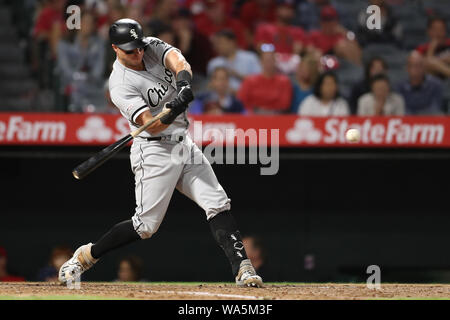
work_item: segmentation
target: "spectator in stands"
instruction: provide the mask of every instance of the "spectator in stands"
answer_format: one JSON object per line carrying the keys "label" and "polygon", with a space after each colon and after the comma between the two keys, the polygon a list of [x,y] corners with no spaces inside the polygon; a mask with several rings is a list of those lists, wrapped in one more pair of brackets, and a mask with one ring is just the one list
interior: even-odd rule
{"label": "spectator in stands", "polygon": [[32,51],[31,60],[33,72],[37,78],[42,89],[50,89],[53,85],[53,74],[54,62],[57,56],[57,47],[61,33],[65,30],[60,30],[61,28],[65,29],[64,17],[65,11],[65,0],[47,0],[38,12],[35,24],[32,31]]}
{"label": "spectator in stands", "polygon": [[88,12],[84,12],[81,19],[81,29],[78,31],[71,31],[66,39],[61,41],[58,48],[58,66],[60,73],[62,91],[69,98],[69,111],[76,112],[88,111],[89,112],[96,112],[95,107],[103,98],[102,90],[103,84],[104,68],[105,46],[95,29],[95,19],[93,15]]}
{"label": "spectator in stands", "polygon": [[391,7],[387,4],[385,0],[370,0],[370,5],[376,5],[380,8],[381,20],[381,29],[370,29],[367,27],[367,23],[369,16],[365,8],[358,14],[358,22],[357,39],[359,44],[364,47],[370,44],[391,44],[401,48],[402,42],[402,27],[392,12]]}
{"label": "spectator in stands", "polygon": [[293,84],[293,97],[291,107],[291,112],[296,114],[298,113],[298,109],[302,101],[313,92],[313,87],[319,75],[319,62],[316,58],[311,55],[307,55],[302,58],[297,70]]}
{"label": "spectator in stands", "polygon": [[346,100],[340,97],[338,89],[338,80],[336,75],[332,72],[325,72],[320,75],[315,84],[313,94],[304,99],[299,107],[298,114],[306,116],[349,116],[349,108]]}
{"label": "spectator in stands", "polygon": [[308,31],[314,30],[320,28],[320,12],[322,7],[332,5],[336,8],[335,3],[337,1],[331,0],[296,0],[296,15],[295,24],[300,26]]}
{"label": "spectator in stands", "polygon": [[357,65],[361,65],[361,57],[362,55],[361,50],[358,44],[355,40],[355,36],[353,32],[347,30],[339,23],[338,14],[335,8],[331,6],[326,6],[321,9],[320,16],[320,23],[321,29],[310,32],[309,42],[313,47],[320,51],[321,55],[328,54],[333,54],[345,59]]}
{"label": "spectator in stands", "polygon": [[[108,47],[110,47],[109,40],[109,28],[112,23],[127,16],[127,11],[126,9],[119,0],[109,0],[107,3],[107,12],[106,16],[99,18],[102,22],[99,28],[98,32],[105,42],[108,42]],[[110,51],[114,52],[113,50]]]}
{"label": "spectator in stands", "polygon": [[409,79],[398,86],[398,91],[404,98],[406,105],[406,113],[413,115],[436,115],[442,113],[443,99],[443,87],[440,80],[430,75],[426,75],[425,61],[424,57],[417,51],[413,51],[408,58],[407,68]]}
{"label": "spectator in stands", "polygon": [[156,27],[156,28],[152,30],[152,36],[153,36],[160,39],[165,42],[173,46],[177,45],[176,44],[176,39],[175,34],[173,30],[170,25],[162,24]]}
{"label": "spectator in stands", "polygon": [[450,78],[450,38],[447,37],[447,27],[445,18],[433,17],[428,22],[427,29],[429,40],[431,41],[416,48],[426,59],[426,63],[427,71],[442,78]]}
{"label": "spectator in stands", "polygon": [[365,78],[355,82],[354,86],[352,87],[351,94],[349,99],[349,103],[351,114],[356,114],[358,105],[358,99],[364,94],[370,92],[370,79],[377,74],[383,73],[386,74],[388,69],[387,65],[383,58],[379,57],[374,57],[366,64],[364,77]]}
{"label": "spectator in stands", "polygon": [[165,28],[171,25],[172,19],[176,17],[178,11],[177,0],[156,0],[154,9],[150,21],[148,25],[150,35],[154,35],[155,31],[161,28]]}
{"label": "spectator in stands", "polygon": [[189,112],[192,114],[197,114],[201,113],[206,114],[241,113],[245,111],[241,102],[234,96],[233,92],[230,88],[229,69],[224,67],[219,66],[212,71],[211,78],[209,84],[209,91],[197,95],[196,98],[189,108]]}
{"label": "spectator in stands", "polygon": [[405,104],[402,96],[391,91],[389,80],[385,74],[378,74],[371,78],[371,91],[361,96],[358,101],[358,107],[357,114],[361,116],[374,116],[393,115],[400,116],[405,114]]}
{"label": "spectator in stands", "polygon": [[276,18],[276,14],[275,13],[276,9],[276,5],[275,0],[248,0],[241,6],[239,15],[242,22],[246,27],[250,34],[254,34],[258,25],[262,23],[274,23]]}
{"label": "spectator in stands", "polygon": [[307,42],[307,34],[302,28],[295,26],[292,23],[295,16],[294,0],[277,0],[276,13],[276,21],[273,23],[260,24],[256,30],[255,39],[256,48],[261,48],[262,43],[272,43],[275,47],[275,52],[283,54],[300,54],[306,48]]}
{"label": "spectator in stands", "polygon": [[194,80],[195,82],[199,75],[204,76],[206,75],[206,67],[208,62],[215,54],[210,41],[209,38],[195,30],[195,25],[193,21],[193,17],[187,9],[182,8],[178,11],[178,15],[172,20],[171,26],[175,33],[176,43],[176,47],[180,49],[183,54],[189,62],[195,75]]}
{"label": "spectator in stands", "polygon": [[277,72],[275,56],[275,47],[271,44],[263,44],[260,55],[262,67],[262,74],[252,75],[245,78],[238,93],[239,100],[242,101],[246,109],[250,113],[271,114],[288,113],[290,108],[292,99],[292,86],[289,78],[286,76]]}
{"label": "spectator in stands", "polygon": [[210,38],[219,31],[225,29],[229,29],[233,31],[237,38],[237,42],[240,48],[247,49],[249,44],[250,37],[244,25],[239,20],[232,17],[226,10],[226,2],[219,0],[205,0],[206,4],[205,6],[204,14],[198,16],[195,20],[197,31],[207,37]]}
{"label": "spectator in stands", "polygon": [[262,241],[259,237],[253,236],[243,236],[242,241],[244,246],[248,257],[251,261],[255,269],[259,274],[261,269],[264,267],[265,263],[266,256],[264,248]]}
{"label": "spectator in stands", "polygon": [[107,3],[107,14],[100,17],[101,21],[98,30],[98,34],[103,40],[105,44],[105,67],[104,78],[108,78],[112,70],[112,66],[116,58],[115,52],[111,49],[111,45],[109,39],[109,28],[112,23],[118,20],[126,17],[126,11],[125,7],[121,4],[120,0],[109,0]]}
{"label": "spectator in stands", "polygon": [[311,53],[315,49],[308,45],[308,37],[306,32],[300,27],[293,25],[295,15],[294,0],[277,0],[276,17],[276,21],[273,23],[260,24],[256,30],[255,41],[254,41],[259,49],[263,43],[271,43],[275,45],[277,67],[279,71],[287,75],[293,75],[295,72],[300,61],[299,54]]}
{"label": "spectator in stands", "polygon": [[37,280],[40,281],[56,282],[58,279],[58,272],[60,268],[64,262],[71,258],[73,254],[72,250],[65,246],[58,246],[53,248],[51,254],[48,265],[44,267],[38,271]]}
{"label": "spectator in stands", "polygon": [[[126,18],[132,19],[140,23],[143,29],[144,34],[146,35],[150,35],[151,33],[150,27],[152,19],[156,18],[155,17],[156,12],[155,11],[153,16],[147,16],[145,15],[144,6],[145,6],[143,2],[139,1],[134,1],[130,3],[129,3],[127,7],[126,8]],[[162,11],[159,6],[158,6],[158,13]],[[157,2],[158,5],[160,5],[161,4]]]}
{"label": "spectator in stands", "polygon": [[222,30],[215,34],[214,43],[215,50],[218,54],[218,56],[209,61],[207,68],[209,74],[219,66],[227,68],[230,76],[230,86],[233,91],[237,91],[239,88],[243,79],[249,75],[261,73],[261,66],[257,55],[252,52],[243,50],[238,48],[235,34],[230,30]]}
{"label": "spectator in stands", "polygon": [[136,256],[129,256],[120,260],[118,272],[116,281],[123,282],[134,282],[145,281],[142,278],[143,268],[143,264],[142,259]]}
{"label": "spectator in stands", "polygon": [[18,276],[16,276],[9,274],[8,269],[8,265],[7,254],[6,250],[2,247],[0,247],[0,282],[16,282],[25,281],[25,278]]}

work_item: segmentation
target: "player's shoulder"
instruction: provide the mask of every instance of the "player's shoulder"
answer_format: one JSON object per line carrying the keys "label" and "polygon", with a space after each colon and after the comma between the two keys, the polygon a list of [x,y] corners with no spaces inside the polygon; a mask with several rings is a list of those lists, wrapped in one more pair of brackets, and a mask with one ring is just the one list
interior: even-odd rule
{"label": "player's shoulder", "polygon": [[110,75],[108,83],[109,85],[109,90],[111,91],[114,89],[119,90],[120,88],[125,89],[131,89],[136,87],[137,83],[137,79],[124,67],[116,60],[113,65],[113,69]]}
{"label": "player's shoulder", "polygon": [[158,63],[164,65],[163,61],[167,53],[172,49],[176,49],[176,48],[160,39],[155,37],[146,37],[145,40],[147,44],[145,51],[144,58],[149,59],[151,59],[154,63]]}
{"label": "player's shoulder", "polygon": [[162,47],[167,46],[168,46],[168,44],[162,40],[156,37],[148,36],[149,37],[145,37],[145,41],[146,41],[148,46],[156,48],[160,46]]}

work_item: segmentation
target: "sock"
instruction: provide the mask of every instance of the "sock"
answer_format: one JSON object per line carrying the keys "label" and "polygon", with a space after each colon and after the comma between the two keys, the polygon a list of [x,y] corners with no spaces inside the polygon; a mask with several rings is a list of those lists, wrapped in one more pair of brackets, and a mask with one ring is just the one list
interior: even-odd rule
{"label": "sock", "polygon": [[91,248],[91,254],[93,258],[98,259],[106,253],[112,250],[130,243],[141,239],[141,238],[134,229],[134,227],[131,219],[119,223],[114,226],[95,243]]}
{"label": "sock", "polygon": [[231,265],[232,271],[234,276],[237,276],[241,261],[247,259],[247,257],[240,233],[237,228],[237,226],[233,216],[228,210],[220,213],[211,219],[209,221],[210,226],[213,236],[217,242],[224,251]]}

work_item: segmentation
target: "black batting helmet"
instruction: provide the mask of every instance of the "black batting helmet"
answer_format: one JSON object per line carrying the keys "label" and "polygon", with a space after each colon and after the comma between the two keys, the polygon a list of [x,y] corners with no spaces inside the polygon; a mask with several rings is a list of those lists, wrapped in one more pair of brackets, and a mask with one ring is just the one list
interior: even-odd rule
{"label": "black batting helmet", "polygon": [[121,49],[126,51],[133,50],[137,48],[142,48],[148,45],[148,41],[146,39],[143,34],[143,30],[141,26],[137,21],[130,19],[119,19],[111,25],[109,31],[110,42],[115,45]]}

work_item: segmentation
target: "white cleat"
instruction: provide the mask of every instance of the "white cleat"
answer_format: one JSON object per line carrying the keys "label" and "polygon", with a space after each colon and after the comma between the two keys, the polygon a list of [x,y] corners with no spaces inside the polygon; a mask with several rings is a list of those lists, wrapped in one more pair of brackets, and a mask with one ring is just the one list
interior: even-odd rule
{"label": "white cleat", "polygon": [[81,276],[81,274],[92,267],[99,259],[94,259],[91,255],[91,249],[92,243],[89,243],[78,248],[72,257],[62,265],[59,271],[58,279],[62,284],[71,283]]}
{"label": "white cleat", "polygon": [[241,262],[239,271],[237,276],[236,277],[236,283],[238,286],[259,287],[257,288],[263,287],[263,281],[261,277],[256,274],[256,272],[249,259],[246,259]]}

